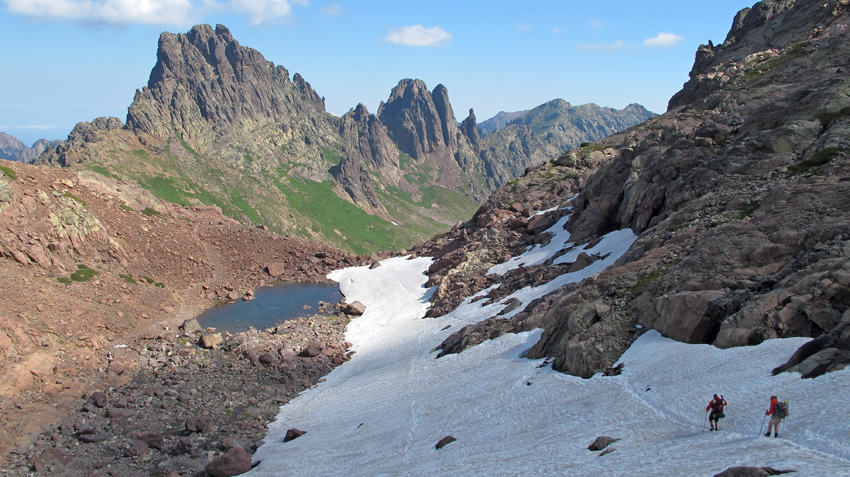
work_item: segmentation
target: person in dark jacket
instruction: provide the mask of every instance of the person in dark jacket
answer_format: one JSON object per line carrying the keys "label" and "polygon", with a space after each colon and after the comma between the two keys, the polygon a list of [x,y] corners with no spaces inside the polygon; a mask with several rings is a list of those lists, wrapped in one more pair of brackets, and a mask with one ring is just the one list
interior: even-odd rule
{"label": "person in dark jacket", "polygon": [[711,431],[718,431],[718,421],[725,416],[723,412],[724,407],[728,404],[726,400],[716,394],[714,394],[712,401],[708,405],[706,409],[707,413],[710,409],[709,421],[711,425]]}

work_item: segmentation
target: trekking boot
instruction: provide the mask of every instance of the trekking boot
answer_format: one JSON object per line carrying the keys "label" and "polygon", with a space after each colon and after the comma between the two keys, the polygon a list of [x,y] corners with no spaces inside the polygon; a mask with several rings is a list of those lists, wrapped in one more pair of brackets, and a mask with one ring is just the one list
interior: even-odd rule
{"label": "trekking boot", "polygon": [[770,432],[767,433],[763,435],[766,437],[770,437]]}
{"label": "trekking boot", "polygon": [[776,438],[778,438],[778,433],[774,433],[773,437]]}

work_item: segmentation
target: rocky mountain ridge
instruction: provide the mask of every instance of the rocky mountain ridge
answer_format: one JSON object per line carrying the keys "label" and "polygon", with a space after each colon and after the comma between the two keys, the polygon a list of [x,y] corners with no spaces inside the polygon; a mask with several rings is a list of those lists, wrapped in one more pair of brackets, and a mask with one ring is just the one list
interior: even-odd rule
{"label": "rocky mountain ridge", "polygon": [[[727,347],[758,344],[766,339],[799,336],[816,338],[774,372],[792,370],[810,378],[848,365],[850,358],[850,163],[847,157],[849,109],[846,52],[850,51],[850,13],[847,0],[789,2],[768,0],[738,13],[726,43],[700,46],[690,80],[670,102],[670,111],[641,125],[570,152],[549,163],[531,168],[524,176],[495,192],[473,219],[440,238],[418,247],[417,253],[438,257],[431,271],[431,285],[439,285],[430,315],[436,317],[453,309],[462,300],[496,283],[485,271],[525,248],[549,241],[544,231],[564,215],[571,215],[566,227],[574,244],[593,244],[610,231],[629,228],[640,236],[630,250],[607,271],[529,303],[505,304],[512,310],[522,310],[509,319],[497,316],[459,331],[444,343],[444,352],[455,352],[504,333],[542,328],[546,330],[528,357],[550,359],[554,369],[584,377],[609,371],[641,331],[650,328],[679,341]],[[488,294],[494,301],[518,288],[550,281],[552,266],[522,267],[504,276],[503,284]],[[582,256],[573,263],[560,266],[565,270],[580,270],[599,257]]]}
{"label": "rocky mountain ridge", "polygon": [[[91,170],[112,177],[136,182],[164,200],[183,205],[218,205],[225,214],[246,224],[267,225],[277,233],[289,233],[327,242],[357,252],[405,248],[469,216],[488,193],[532,164],[560,154],[562,145],[541,149],[528,132],[480,142],[473,112],[458,126],[445,86],[439,85],[431,91],[419,80],[403,79],[373,116],[361,104],[340,118],[326,112],[323,100],[304,78],[266,60],[258,51],[240,45],[225,26],[198,25],[185,34],[161,34],[156,61],[147,86],[137,91],[125,123],[116,118],[100,118],[77,125],[65,142],[49,150],[39,159],[40,163]],[[305,204],[309,202],[338,213],[325,214]],[[406,227],[404,233],[393,223]]]}

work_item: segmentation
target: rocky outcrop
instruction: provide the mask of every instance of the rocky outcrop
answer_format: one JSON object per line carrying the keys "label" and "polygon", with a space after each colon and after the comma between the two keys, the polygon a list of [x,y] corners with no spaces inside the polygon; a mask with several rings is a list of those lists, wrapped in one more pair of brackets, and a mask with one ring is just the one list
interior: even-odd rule
{"label": "rocky outcrop", "polygon": [[387,101],[379,106],[377,116],[401,150],[415,160],[423,161],[428,156],[435,156],[440,160],[452,155],[457,145],[457,125],[449,102],[446,88],[440,84],[430,93],[422,80],[404,79],[392,91]]}
{"label": "rocky outcrop", "polygon": [[[567,228],[576,244],[593,243],[609,231],[629,228],[640,237],[611,268],[578,284],[567,286],[522,309],[515,321],[545,328],[542,338],[528,353],[529,358],[548,358],[554,369],[586,378],[610,368],[640,333],[650,327],[675,340],[725,347],[755,345],[769,338],[815,337],[775,372],[796,371],[808,378],[846,366],[850,260],[850,161],[847,157],[850,111],[843,59],[850,48],[845,32],[850,25],[850,9],[845,1],[765,1],[740,14],[726,43],[701,46],[690,82],[671,101],[671,111],[626,131],[570,151],[545,165],[529,168],[520,180],[498,190],[472,220],[422,248],[435,253],[460,243],[437,260],[430,283],[437,286],[431,316],[447,313],[463,299],[491,285],[481,271],[518,253],[521,245],[545,243],[544,222],[529,233],[531,222],[520,216],[532,196],[540,197],[531,210],[566,206],[567,191],[577,191]],[[458,349],[498,329],[496,317],[457,333],[446,345]],[[510,274],[534,274],[534,267],[521,267]],[[555,187],[553,177],[572,178]]]}

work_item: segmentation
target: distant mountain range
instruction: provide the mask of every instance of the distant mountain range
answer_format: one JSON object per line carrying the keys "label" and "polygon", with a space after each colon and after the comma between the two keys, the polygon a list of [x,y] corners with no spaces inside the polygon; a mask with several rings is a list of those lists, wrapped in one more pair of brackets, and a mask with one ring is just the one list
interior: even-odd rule
{"label": "distant mountain range", "polygon": [[480,136],[485,136],[490,133],[504,128],[515,119],[529,112],[529,110],[522,111],[510,112],[501,111],[491,118],[484,121],[478,124],[478,128]]}
{"label": "distant mountain range", "polygon": [[635,104],[622,111],[590,105],[574,107],[559,99],[514,118],[511,123],[481,138],[473,110],[458,124],[445,87],[438,84],[431,92],[421,80],[402,79],[373,115],[361,104],[339,118],[325,111],[324,100],[303,77],[268,61],[257,51],[240,45],[225,26],[198,25],[185,34],[161,34],[156,61],[146,88],[137,91],[125,123],[114,117],[79,123],[64,142],[49,148],[36,162],[91,170],[107,176],[135,181],[162,199],[184,205],[217,204],[225,214],[245,223],[264,225],[279,233],[306,236],[359,253],[405,248],[469,217],[491,191],[515,177],[529,166],[557,157],[565,150],[640,123],[654,114]]}
{"label": "distant mountain range", "polygon": [[4,159],[24,163],[31,163],[49,147],[54,147],[63,142],[59,140],[49,141],[45,139],[40,139],[35,142],[32,147],[28,147],[22,142],[16,138],[4,132],[0,132],[0,159]]}

